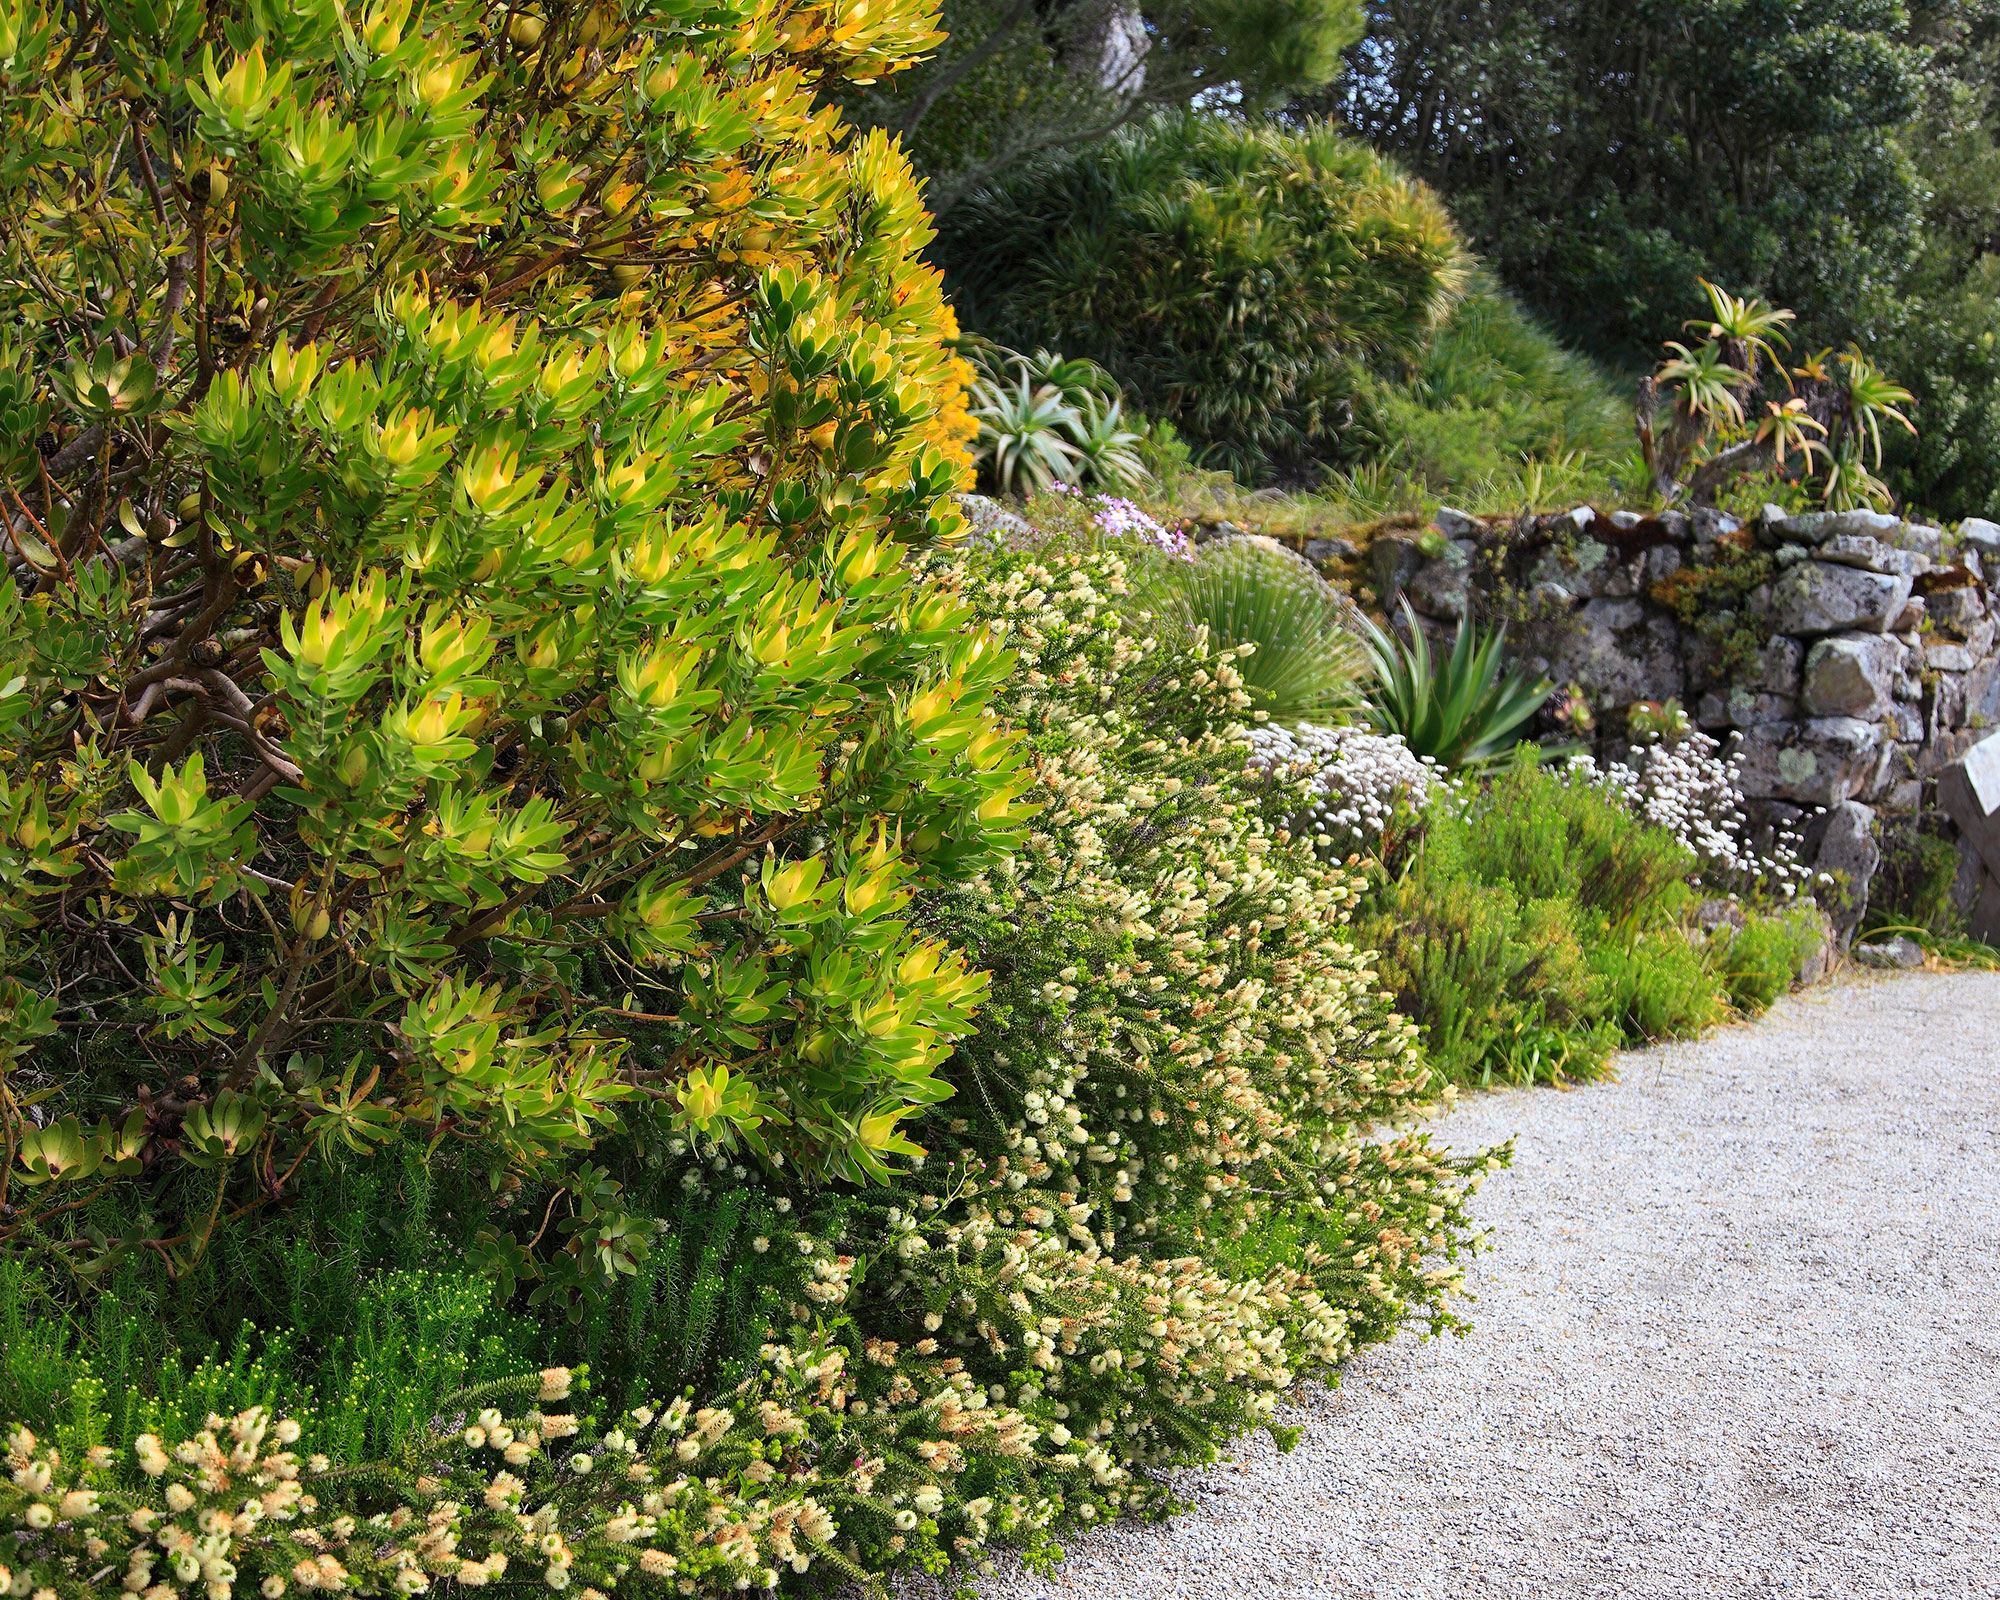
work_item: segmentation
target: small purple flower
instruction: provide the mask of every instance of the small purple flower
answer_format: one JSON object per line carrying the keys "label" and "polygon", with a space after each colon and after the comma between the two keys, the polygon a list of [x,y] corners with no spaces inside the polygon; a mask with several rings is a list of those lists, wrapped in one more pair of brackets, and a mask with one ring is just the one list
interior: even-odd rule
{"label": "small purple flower", "polygon": [[1105,535],[1113,537],[1134,537],[1180,559],[1191,559],[1191,543],[1185,531],[1166,527],[1127,499],[1100,495],[1095,497],[1098,508],[1093,517],[1094,525]]}

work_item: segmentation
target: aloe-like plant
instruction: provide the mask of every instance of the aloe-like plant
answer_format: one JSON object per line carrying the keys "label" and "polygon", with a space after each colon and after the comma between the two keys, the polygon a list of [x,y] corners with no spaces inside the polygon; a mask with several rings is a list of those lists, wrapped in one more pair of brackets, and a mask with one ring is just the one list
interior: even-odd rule
{"label": "aloe-like plant", "polygon": [[1217,646],[1253,647],[1233,664],[1254,709],[1278,723],[1343,721],[1362,707],[1370,656],[1353,625],[1366,620],[1302,559],[1269,539],[1246,537],[1216,541],[1199,549],[1191,560],[1164,563],[1161,570],[1172,608],[1189,627],[1204,628]]}
{"label": "aloe-like plant", "polygon": [[[1903,408],[1914,398],[1856,346],[1839,355],[1825,350],[1787,371],[1777,351],[1789,347],[1782,330],[1794,314],[1751,297],[1739,298],[1704,280],[1714,315],[1687,324],[1705,336],[1694,348],[1669,340],[1672,356],[1640,383],[1637,436],[1651,489],[1664,501],[1711,504],[1723,483],[1735,474],[1769,468],[1785,471],[1790,456],[1799,475],[1813,477],[1822,502],[1835,509],[1888,502],[1889,491],[1868,464],[1880,469],[1884,421],[1917,432]],[[1766,373],[1784,388],[1783,400],[1766,395]],[[1666,418],[1658,419],[1662,398],[1670,399]],[[1752,416],[1751,398],[1761,399],[1761,414]]]}
{"label": "aloe-like plant", "polygon": [[990,376],[977,379],[972,388],[971,414],[978,425],[978,448],[999,490],[1008,493],[1025,493],[1075,481],[1079,453],[1072,439],[1079,419],[1075,410],[1065,402],[1061,390],[1052,384],[1034,384],[1024,370],[1013,384]]}
{"label": "aloe-like plant", "polygon": [[1406,600],[1402,603],[1409,637],[1407,642],[1364,617],[1359,619],[1375,673],[1367,702],[1370,719],[1383,731],[1400,735],[1414,752],[1458,769],[1477,766],[1509,755],[1520,741],[1520,731],[1546,700],[1554,684],[1505,665],[1502,653],[1506,628],[1484,629],[1467,618],[1461,619],[1449,654],[1435,658]]}
{"label": "aloe-like plant", "polygon": [[1020,495],[1061,484],[1112,491],[1130,489],[1148,482],[1153,476],[1135,449],[1145,437],[1128,426],[1116,384],[1098,363],[1082,358],[1068,358],[1041,348],[1026,356],[986,341],[972,340],[972,355],[980,374],[974,384],[970,411],[979,428],[977,448],[997,490]]}
{"label": "aloe-like plant", "polygon": [[1079,467],[1079,480],[1101,489],[1128,489],[1146,483],[1152,475],[1134,448],[1143,442],[1143,436],[1125,425],[1122,401],[1115,399],[1104,405],[1095,396],[1087,396],[1078,409],[1073,441]]}

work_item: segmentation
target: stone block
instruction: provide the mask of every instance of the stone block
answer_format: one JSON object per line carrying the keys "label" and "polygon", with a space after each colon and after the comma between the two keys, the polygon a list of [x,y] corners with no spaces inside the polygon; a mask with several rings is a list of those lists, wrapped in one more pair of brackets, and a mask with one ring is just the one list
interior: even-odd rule
{"label": "stone block", "polygon": [[1907,936],[1897,935],[1884,939],[1877,939],[1855,944],[1851,953],[1856,962],[1867,966],[1889,970],[1914,970],[1923,966],[1927,958],[1923,948]]}
{"label": "stone block", "polygon": [[1404,593],[1415,609],[1431,617],[1455,620],[1465,615],[1469,604],[1468,574],[1464,567],[1446,560],[1428,562],[1404,585]]}
{"label": "stone block", "polygon": [[1778,634],[1767,642],[1760,655],[1757,673],[1746,686],[1758,691],[1785,696],[1794,696],[1800,692],[1806,648],[1801,641]]}
{"label": "stone block", "polygon": [[1791,697],[1754,692],[1745,686],[1736,686],[1725,692],[1707,692],[1700,697],[1696,711],[1696,722],[1703,728],[1747,728],[1773,722],[1789,721],[1797,717],[1797,701]]}
{"label": "stone block", "polygon": [[1353,560],[1359,553],[1358,548],[1351,540],[1335,537],[1308,540],[1304,547],[1304,554],[1308,560],[1317,563]]}
{"label": "stone block", "polygon": [[1824,542],[1815,553],[1818,560],[1875,572],[1914,578],[1931,569],[1930,559],[1918,553],[1900,549],[1864,535],[1841,535]]}
{"label": "stone block", "polygon": [[1964,688],[1967,720],[1985,729],[2000,722],[2000,658],[1989,656],[1979,662],[1965,675]]}
{"label": "stone block", "polygon": [[1807,715],[1815,717],[1856,717],[1877,721],[1889,710],[1903,665],[1905,647],[1887,635],[1866,633],[1823,637],[1813,644],[1805,659],[1802,698]]}
{"label": "stone block", "polygon": [[1370,547],[1370,560],[1378,595],[1387,607],[1393,600],[1426,565],[1426,558],[1416,541],[1390,535],[1380,535],[1374,539]]}
{"label": "stone block", "polygon": [[1475,539],[1485,531],[1485,524],[1481,519],[1461,510],[1442,505],[1434,518],[1434,524],[1450,539]]}
{"label": "stone block", "polygon": [[2000,524],[1981,518],[1967,518],[1958,525],[1956,535],[1962,546],[1983,556],[2000,555]]}
{"label": "stone block", "polygon": [[1920,629],[1927,615],[1927,603],[1924,597],[1913,595],[1905,604],[1902,610],[1890,624],[1890,631],[1899,634]]}
{"label": "stone block", "polygon": [[1975,664],[1973,652],[1965,645],[1934,637],[1925,642],[1923,652],[1924,665],[1932,670],[1962,673],[1970,671]]}
{"label": "stone block", "polygon": [[1962,632],[1987,616],[1986,596],[1978,584],[1964,584],[1958,587],[1933,590],[1924,597],[1928,615],[1936,625]]}
{"label": "stone block", "polygon": [[1943,540],[1943,529],[1932,526],[1907,522],[1891,537],[1898,548],[1918,554],[1934,565],[1941,559]]}
{"label": "stone block", "polygon": [[1880,810],[1908,814],[1914,813],[1920,809],[1922,798],[1922,782],[1914,778],[1903,778],[1888,784],[1874,802]]}
{"label": "stone block", "polygon": [[1849,631],[1883,633],[1900,613],[1911,592],[1913,579],[1814,560],[1799,563],[1771,582],[1771,606],[1776,632],[1806,636]]}
{"label": "stone block", "polygon": [[1880,850],[1874,836],[1874,810],[1851,799],[1833,804],[1807,826],[1806,841],[1815,873],[1831,874],[1835,883],[1815,889],[1837,932],[1843,938],[1860,923],[1866,909],[1869,885],[1880,861]]}
{"label": "stone block", "polygon": [[1926,736],[1933,738],[1956,729],[1964,728],[1968,722],[1965,685],[1966,675],[1952,672],[1938,672],[1931,680],[1926,701]]}
{"label": "stone block", "polygon": [[1885,736],[1881,726],[1855,718],[1835,717],[1759,725],[1744,734],[1742,780],[1746,797],[1786,800],[1805,805],[1832,806],[1860,794],[1875,777]]}
{"label": "stone block", "polygon": [[1662,544],[1654,546],[1645,552],[1643,563],[1643,582],[1646,587],[1662,582],[1680,570],[1683,564],[1683,557],[1680,550],[1671,545]]}
{"label": "stone block", "polygon": [[1790,542],[1817,545],[1843,535],[1860,535],[1891,542],[1903,525],[1901,519],[1889,514],[1857,510],[1853,511],[1809,513],[1785,517],[1774,526],[1782,539]]}

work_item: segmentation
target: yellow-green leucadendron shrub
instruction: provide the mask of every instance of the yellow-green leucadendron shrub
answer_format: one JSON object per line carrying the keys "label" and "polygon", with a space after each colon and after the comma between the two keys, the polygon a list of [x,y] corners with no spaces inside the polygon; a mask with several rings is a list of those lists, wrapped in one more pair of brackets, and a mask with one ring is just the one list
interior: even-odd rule
{"label": "yellow-green leucadendron shrub", "polygon": [[[964,428],[936,273],[915,261],[928,229],[902,154],[815,104],[820,83],[892,70],[938,38],[918,0],[641,0],[525,7],[135,0],[71,14],[0,0],[0,392],[8,420],[0,486],[13,581],[0,590],[0,1101],[6,1131],[0,1239],[83,1268],[134,1247],[181,1277],[225,1226],[285,1198],[302,1163],[403,1130],[507,1177],[555,1171],[636,1114],[708,1133],[810,1174],[885,1177],[907,1113],[950,1092],[934,1071],[968,1023],[983,980],[896,914],[915,888],[976,869],[1012,837],[1018,757],[980,711],[1007,664],[956,598],[915,578],[901,552],[956,533]],[[571,1290],[629,1270],[644,1234],[611,1203],[549,1265]]]}

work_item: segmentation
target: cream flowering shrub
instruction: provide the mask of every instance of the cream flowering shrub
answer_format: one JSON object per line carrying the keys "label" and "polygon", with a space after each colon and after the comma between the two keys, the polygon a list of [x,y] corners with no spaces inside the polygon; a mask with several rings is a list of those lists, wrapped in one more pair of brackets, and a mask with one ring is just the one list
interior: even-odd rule
{"label": "cream flowering shrub", "polygon": [[[1247,702],[1230,653],[1156,623],[1134,600],[1125,554],[1052,545],[967,559],[956,580],[1022,663],[995,705],[1032,747],[1040,812],[1018,857],[927,907],[935,925],[993,975],[982,1026],[948,1067],[960,1092],[918,1131],[933,1152],[922,1176],[928,1193],[891,1213],[862,1316],[882,1331],[907,1318],[920,1361],[950,1352],[992,1403],[1018,1407],[1042,1433],[1034,1451],[1043,1491],[1086,1522],[1160,1499],[1146,1469],[1202,1457],[1230,1433],[1264,1419],[1288,1385],[1417,1316],[1435,1330],[1458,1326],[1448,1304],[1469,1237],[1465,1201],[1487,1159],[1456,1160],[1432,1148],[1413,1124],[1440,1090],[1347,927],[1362,882],[1283,829],[1300,791],[1245,769]],[[977,1540],[978,1529],[955,1532],[947,1494],[944,1536]],[[922,1457],[901,1463],[912,1484],[926,1471]]]}
{"label": "cream flowering shrub", "polygon": [[[1466,1204],[1489,1158],[1450,1158],[1413,1126],[1438,1089],[1347,927],[1359,880],[1283,828],[1307,787],[1247,769],[1242,696],[1230,656],[1136,614],[1120,553],[1051,549],[932,560],[927,578],[984,618],[1021,663],[994,709],[1030,753],[1031,834],[1012,863],[910,904],[912,928],[956,946],[993,985],[976,1035],[936,1070],[955,1092],[910,1130],[929,1149],[890,1203],[762,1181],[769,1198],[747,1252],[778,1300],[746,1365],[722,1381],[636,1404],[647,1375],[632,1373],[609,1422],[558,1407],[574,1380],[561,1369],[463,1390],[377,1462],[315,1456],[316,1417],[214,1416],[190,1438],[140,1437],[131,1450],[63,1453],[16,1431],[12,1486],[0,1486],[8,1579],[25,1595],[126,1591],[160,1600],[297,1593],[416,1594],[440,1585],[710,1596],[906,1567],[974,1569],[1001,1542],[1046,1562],[1061,1529],[1165,1508],[1162,1469],[1207,1458],[1230,1434],[1268,1421],[1286,1389],[1414,1318],[1434,1331],[1459,1327],[1449,1302],[1471,1234]],[[690,1195],[715,1207],[760,1178],[725,1166]]]}

